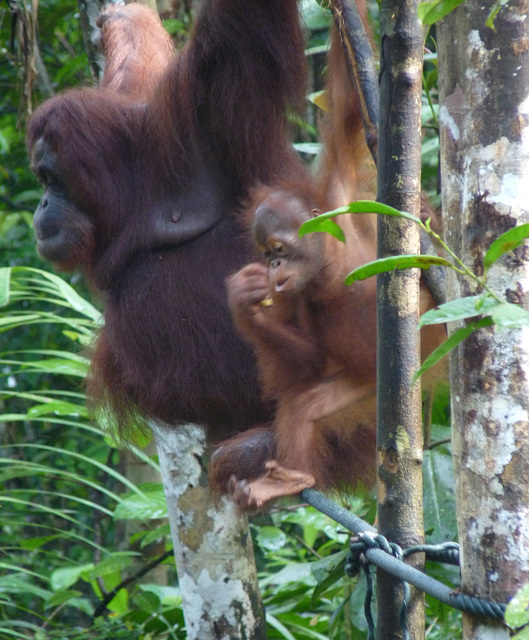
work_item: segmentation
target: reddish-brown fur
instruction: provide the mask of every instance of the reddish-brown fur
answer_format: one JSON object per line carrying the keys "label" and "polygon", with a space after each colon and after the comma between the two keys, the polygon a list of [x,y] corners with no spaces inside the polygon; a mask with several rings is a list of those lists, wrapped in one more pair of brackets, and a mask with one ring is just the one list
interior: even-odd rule
{"label": "reddish-brown fur", "polygon": [[[321,489],[358,485],[359,481],[372,485],[375,455],[375,356],[376,344],[375,281],[367,280],[345,288],[344,277],[354,267],[374,258],[374,241],[356,228],[350,216],[340,222],[346,230],[347,242],[343,244],[330,236],[307,237],[302,240],[308,261],[319,266],[292,292],[275,292],[276,282],[263,264],[250,264],[228,280],[229,299],[236,324],[241,333],[255,349],[265,398],[274,400],[277,406],[272,431],[246,432],[221,445],[213,457],[210,473],[210,483],[215,491],[226,492],[232,475],[239,480],[255,480],[263,475],[265,463],[273,459],[283,467],[308,474],[307,484],[292,485],[277,471],[265,475],[265,480],[233,487],[236,499],[242,507],[260,507],[265,502],[284,493],[296,493],[299,489],[313,484]],[[294,234],[303,221],[292,201],[299,197],[291,191],[270,192],[260,204],[260,208],[269,207],[290,222]],[[307,263],[291,264],[291,272],[303,270],[302,279],[307,276]],[[305,209],[307,220],[316,205],[315,201]],[[273,300],[270,307],[259,303],[269,296]],[[262,454],[263,444],[271,458]]]}
{"label": "reddish-brown fur", "polygon": [[[234,213],[254,183],[275,181],[300,170],[290,146],[286,117],[287,107],[298,107],[304,98],[304,47],[295,0],[205,0],[190,42],[176,57],[171,53],[161,22],[144,7],[130,5],[113,10],[102,22],[104,45],[109,61],[102,88],[70,91],[43,104],[32,117],[27,137],[34,170],[44,184],[55,173],[34,218],[40,253],[61,268],[80,268],[93,288],[104,294],[105,322],[93,349],[87,392],[95,403],[111,406],[123,427],[137,412],[173,424],[192,422],[207,425],[213,438],[261,421],[270,412],[260,399],[252,350],[235,332],[226,300],[225,279],[255,255]],[[139,57],[124,57],[140,42]]]}
{"label": "reddish-brown fur", "polygon": [[149,99],[152,95],[174,54],[174,48],[169,35],[165,29],[160,29],[159,17],[153,12],[144,10],[144,5],[132,3],[125,7],[118,5],[109,5],[98,19],[97,23],[101,30],[101,40],[106,60],[104,75],[100,86],[142,100]]}
{"label": "reddish-brown fur", "polygon": [[[346,77],[343,58],[334,39],[330,57],[328,87],[331,101],[324,132],[325,150],[319,174],[312,183],[289,183],[282,189],[263,188],[255,194],[255,206],[249,210],[248,222],[260,251],[269,258],[269,266],[252,262],[228,280],[229,301],[237,328],[256,351],[264,396],[277,404],[272,427],[248,431],[221,444],[212,457],[210,484],[217,493],[230,492],[242,508],[256,508],[279,496],[293,494],[310,485],[324,490],[374,483],[376,403],[376,286],[374,277],[346,287],[343,280],[352,269],[376,257],[376,216],[346,215],[336,219],[346,234],[346,244],[325,233],[296,238],[299,226],[317,212],[328,210],[374,193],[375,172],[363,136],[358,107]],[[424,336],[423,355],[428,353],[444,338],[444,328],[436,327]],[[422,312],[433,304],[426,289],[421,290]]]}

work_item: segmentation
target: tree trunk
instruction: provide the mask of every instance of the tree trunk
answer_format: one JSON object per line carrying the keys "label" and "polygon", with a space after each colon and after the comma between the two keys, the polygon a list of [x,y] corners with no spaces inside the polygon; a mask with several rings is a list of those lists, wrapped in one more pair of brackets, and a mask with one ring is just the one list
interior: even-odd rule
{"label": "tree trunk", "polygon": [[[500,233],[529,220],[529,7],[526,0],[512,0],[499,11],[493,29],[485,25],[494,0],[468,0],[438,24],[443,209],[445,238],[451,249],[479,274],[483,275],[483,255],[492,242]],[[461,547],[463,591],[505,602],[529,579],[529,328],[509,330],[481,329],[460,345],[451,360],[453,449],[458,507],[458,530]],[[496,293],[528,308],[529,270],[526,246],[507,254],[489,270],[487,282]],[[465,615],[464,638],[508,639],[509,631],[500,625]],[[475,285],[450,274],[447,282],[449,299],[482,293]]]}
{"label": "tree trunk", "polygon": [[84,46],[87,53],[89,65],[94,83],[97,84],[102,76],[105,65],[105,59],[98,46],[100,35],[100,31],[96,24],[97,19],[99,16],[104,3],[103,0],[78,0],[80,26],[82,31]]}
{"label": "tree trunk", "polygon": [[184,612],[188,640],[264,640],[266,636],[266,624],[259,591],[251,538],[246,517],[240,514],[232,501],[225,499],[218,505],[213,503],[207,484],[207,476],[203,461],[205,449],[205,438],[202,429],[190,425],[184,430],[175,430],[153,422],[152,427],[158,450],[168,508],[168,512]]}
{"label": "tree trunk", "polygon": [[[417,269],[382,274],[377,280],[377,319],[378,327],[377,382],[378,516],[380,533],[403,548],[424,542],[422,502],[422,449],[421,392],[419,384],[411,385],[411,378],[420,364],[420,351],[418,326],[419,306],[419,274]],[[378,132],[378,200],[399,209],[420,215],[420,160],[423,33],[417,15],[417,1],[390,0],[381,2],[381,43],[380,120]],[[388,216],[378,216],[378,257],[420,252],[419,230],[414,223]],[[378,637],[386,640],[401,638],[400,611],[402,588],[399,581],[378,570]],[[410,637],[414,640],[424,637],[424,599],[422,594],[413,592],[407,615]],[[422,561],[419,557],[410,561],[416,566]]]}

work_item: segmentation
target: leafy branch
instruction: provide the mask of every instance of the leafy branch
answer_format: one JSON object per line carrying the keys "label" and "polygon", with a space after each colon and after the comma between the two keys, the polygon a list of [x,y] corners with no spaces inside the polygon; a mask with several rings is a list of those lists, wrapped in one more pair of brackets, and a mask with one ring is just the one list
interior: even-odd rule
{"label": "leafy branch", "polygon": [[442,324],[455,321],[472,320],[469,324],[457,330],[425,360],[414,376],[414,381],[429,369],[472,333],[482,328],[494,325],[500,328],[517,328],[529,324],[529,312],[516,304],[510,303],[494,292],[487,283],[487,274],[491,266],[499,260],[504,254],[521,246],[529,235],[529,223],[517,226],[500,235],[491,245],[483,259],[484,277],[479,277],[451,250],[437,233],[431,229],[430,220],[424,223],[414,215],[374,201],[357,201],[348,205],[320,215],[304,223],[300,230],[300,236],[313,232],[327,232],[343,242],[345,238],[344,232],[334,219],[337,215],[348,214],[362,214],[373,213],[393,216],[412,221],[418,225],[441,246],[448,258],[435,255],[401,255],[385,257],[362,265],[347,275],[345,282],[348,285],[378,274],[395,270],[414,268],[427,269],[432,266],[439,266],[449,268],[472,281],[483,290],[482,294],[449,301],[423,314],[419,323],[419,327],[432,324]]}

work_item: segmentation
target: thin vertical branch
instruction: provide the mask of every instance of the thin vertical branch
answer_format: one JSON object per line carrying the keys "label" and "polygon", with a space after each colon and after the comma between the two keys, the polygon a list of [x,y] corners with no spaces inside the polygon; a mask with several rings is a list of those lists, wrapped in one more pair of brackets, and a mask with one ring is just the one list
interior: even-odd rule
{"label": "thin vertical branch", "polygon": [[[377,276],[377,322],[378,328],[377,381],[378,516],[380,533],[403,548],[423,542],[421,393],[419,384],[411,385],[411,379],[420,362],[420,350],[418,326],[419,306],[419,270],[405,270]],[[378,200],[419,216],[421,187],[420,176],[422,67],[423,41],[422,28],[417,16],[417,0],[386,0],[381,3],[381,56],[378,178]],[[378,226],[378,256],[418,253],[420,249],[420,235],[415,224],[391,217],[380,216]],[[385,639],[401,637],[400,609],[403,596],[402,585],[383,572],[378,571],[378,636]],[[422,595],[414,591],[408,610],[407,620],[411,639],[417,640],[424,636],[424,601]]]}
{"label": "thin vertical branch", "polygon": [[373,51],[355,0],[330,0],[329,5],[336,24],[346,59],[351,80],[360,101],[364,130],[368,147],[376,164],[378,153],[378,138],[377,131],[379,112],[379,92]]}
{"label": "thin vertical branch", "polygon": [[102,76],[105,64],[104,58],[98,47],[100,35],[100,31],[96,24],[98,18],[104,3],[103,0],[78,0],[79,13],[79,17],[85,49],[87,53],[90,69],[94,82],[97,84]]}

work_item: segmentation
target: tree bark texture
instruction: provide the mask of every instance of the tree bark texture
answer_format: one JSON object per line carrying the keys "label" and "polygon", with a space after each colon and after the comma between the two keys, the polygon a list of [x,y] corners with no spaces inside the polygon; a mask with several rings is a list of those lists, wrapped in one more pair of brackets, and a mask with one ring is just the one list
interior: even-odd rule
{"label": "tree bark texture", "polygon": [[93,80],[97,84],[102,77],[105,65],[105,59],[99,48],[100,30],[96,23],[104,3],[103,0],[78,0],[79,13],[79,17],[85,49],[87,53],[90,68]]}
{"label": "tree bark texture", "polygon": [[[377,380],[378,519],[380,533],[403,547],[422,543],[424,539],[422,503],[422,437],[420,384],[411,385],[411,378],[420,364],[418,321],[419,311],[419,272],[414,269],[388,273],[377,277],[377,321],[378,327]],[[416,1],[386,0],[381,3],[381,49],[379,146],[378,159],[378,200],[399,209],[420,215],[420,160],[423,33],[418,19]],[[419,229],[414,223],[388,216],[378,216],[378,257],[420,252]],[[401,583],[379,570],[378,575],[378,637],[387,640],[402,637],[399,617],[402,598]],[[407,618],[411,638],[415,640],[424,637],[424,596],[414,591],[409,606]],[[409,561],[420,567],[421,561],[419,557]]]}
{"label": "tree bark texture", "polygon": [[[500,234],[517,225],[529,222],[529,3],[525,0],[512,0],[499,11],[493,29],[485,25],[494,0],[467,0],[438,25],[443,223],[446,242],[479,275],[483,275],[483,257],[491,242]],[[482,329],[468,338],[451,357],[453,447],[464,592],[506,602],[529,578],[529,327],[509,330]],[[507,254],[490,269],[487,280],[493,291],[509,300],[529,308],[529,253],[526,245]],[[508,639],[508,629],[465,615],[464,638]],[[449,273],[447,291],[449,299],[482,293],[476,285]]]}
{"label": "tree bark texture", "polygon": [[259,591],[251,538],[246,517],[240,514],[232,501],[225,499],[217,505],[212,500],[207,484],[207,474],[203,461],[205,450],[205,438],[202,430],[191,425],[183,430],[175,430],[156,423],[151,425],[156,439],[166,498],[175,557],[182,599],[188,640],[264,640],[266,636],[266,624]]}

